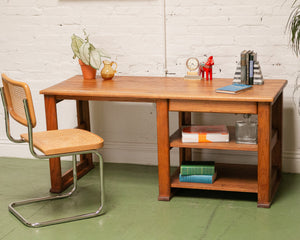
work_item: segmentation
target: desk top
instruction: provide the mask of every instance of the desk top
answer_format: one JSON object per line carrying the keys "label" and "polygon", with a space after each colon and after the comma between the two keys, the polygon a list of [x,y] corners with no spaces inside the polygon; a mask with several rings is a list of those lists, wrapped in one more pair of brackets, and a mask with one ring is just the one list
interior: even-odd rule
{"label": "desk top", "polygon": [[92,80],[84,80],[80,74],[48,88],[40,91],[41,95],[56,96],[57,99],[77,99],[88,100],[107,99],[135,101],[154,101],[157,99],[173,99],[223,101],[235,101],[258,102],[273,102],[282,91],[288,81],[279,79],[273,80],[264,80],[264,85],[253,85],[253,88],[236,94],[215,93],[216,89],[232,83],[232,79],[213,79],[212,81],[202,80],[184,80],[184,78],[174,77],[158,77],[136,76],[117,76],[110,80],[103,80],[99,78]]}

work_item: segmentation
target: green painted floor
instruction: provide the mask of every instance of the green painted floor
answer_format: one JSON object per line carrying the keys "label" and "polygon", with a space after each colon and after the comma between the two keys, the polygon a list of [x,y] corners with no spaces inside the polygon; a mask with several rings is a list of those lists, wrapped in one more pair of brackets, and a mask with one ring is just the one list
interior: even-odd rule
{"label": "green painted floor", "polygon": [[[170,239],[174,240],[197,239],[220,239],[224,240],[229,239],[265,239],[300,239],[300,175],[294,174],[284,174],[280,187],[273,204],[270,209],[260,209],[256,207],[256,195],[224,192],[200,191],[181,191],[169,202],[157,201],[158,192],[157,167],[122,164],[105,164],[105,191],[106,201],[105,206],[106,214],[96,218],[35,229],[26,227],[8,212],[7,205],[12,201],[47,195],[49,188],[49,181],[48,162],[40,160],[14,159],[1,157],[0,162],[0,240],[23,239],[80,239],[153,240]],[[79,181],[79,192],[70,199],[40,204],[36,206],[22,207],[22,213],[34,220],[66,216],[63,214],[77,214],[97,208],[98,199],[96,182],[98,171],[97,167]],[[66,170],[72,163],[63,161],[63,166]]]}

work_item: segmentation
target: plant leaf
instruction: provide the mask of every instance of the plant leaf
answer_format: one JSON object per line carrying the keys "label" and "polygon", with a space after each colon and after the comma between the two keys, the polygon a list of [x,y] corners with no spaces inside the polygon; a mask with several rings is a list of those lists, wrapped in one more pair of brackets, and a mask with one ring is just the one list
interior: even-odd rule
{"label": "plant leaf", "polygon": [[90,56],[90,64],[93,68],[98,69],[100,68],[101,64],[101,57],[97,50],[93,49],[92,51],[91,49]]}
{"label": "plant leaf", "polygon": [[103,49],[97,48],[96,50],[100,55],[101,57],[110,58],[110,56],[107,56],[109,55],[102,50]]}
{"label": "plant leaf", "polygon": [[92,50],[96,49],[92,43],[90,43],[90,50]]}
{"label": "plant leaf", "polygon": [[90,65],[90,43],[86,43],[82,44],[82,45],[79,50],[80,55],[80,59],[87,65]]}
{"label": "plant leaf", "polygon": [[290,35],[290,45],[296,56],[299,56],[300,50],[300,5],[295,3],[298,1],[296,0],[295,0],[292,5],[293,10],[292,11],[290,15],[286,26],[286,30]]}
{"label": "plant leaf", "polygon": [[73,58],[77,58],[76,57],[80,58],[80,54],[79,50],[82,45],[84,42],[85,41],[76,35],[74,33],[71,38],[72,39],[71,46],[72,50],[74,54]]}

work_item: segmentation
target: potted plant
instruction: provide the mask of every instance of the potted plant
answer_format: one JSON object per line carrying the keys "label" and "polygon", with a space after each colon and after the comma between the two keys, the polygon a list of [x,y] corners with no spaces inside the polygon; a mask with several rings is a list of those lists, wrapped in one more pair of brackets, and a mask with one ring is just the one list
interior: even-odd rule
{"label": "potted plant", "polygon": [[297,4],[297,0],[294,0],[293,4],[292,5],[292,11],[289,17],[288,22],[286,26],[286,31],[289,33],[290,37],[290,41],[292,49],[295,53],[297,57],[298,56],[300,51],[300,27],[300,4]]}
{"label": "potted plant", "polygon": [[[296,2],[298,1],[296,0],[292,3],[292,10],[289,17],[288,21],[286,25],[286,31],[290,36],[290,43],[292,49],[298,58],[300,51],[300,4]],[[293,95],[294,104],[297,106],[296,102],[295,101],[295,95],[299,88],[300,88],[299,77],[300,77],[298,74],[294,88]],[[300,116],[300,100],[299,98],[298,107],[298,113]]]}
{"label": "potted plant", "polygon": [[83,30],[85,38],[84,40],[78,36],[74,34],[72,36],[72,40],[71,47],[73,51],[74,55],[73,57],[75,60],[76,56],[79,60],[79,63],[81,67],[84,79],[95,79],[96,77],[96,70],[100,68],[101,64],[101,57],[104,57],[109,58],[101,49],[93,47],[95,46],[89,42],[89,38],[85,30]]}

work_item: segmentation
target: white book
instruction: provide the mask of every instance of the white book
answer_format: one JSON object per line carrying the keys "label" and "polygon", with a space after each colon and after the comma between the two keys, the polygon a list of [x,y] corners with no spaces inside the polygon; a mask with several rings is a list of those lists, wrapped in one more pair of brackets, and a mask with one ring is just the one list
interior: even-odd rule
{"label": "white book", "polygon": [[194,125],[192,126],[188,126],[183,128],[182,131],[182,141],[183,143],[194,142],[229,142],[229,133],[228,128],[224,125],[214,125],[206,126],[198,125]]}

